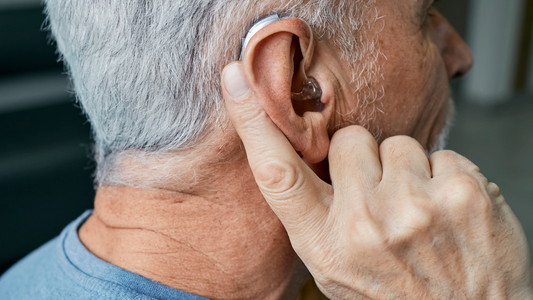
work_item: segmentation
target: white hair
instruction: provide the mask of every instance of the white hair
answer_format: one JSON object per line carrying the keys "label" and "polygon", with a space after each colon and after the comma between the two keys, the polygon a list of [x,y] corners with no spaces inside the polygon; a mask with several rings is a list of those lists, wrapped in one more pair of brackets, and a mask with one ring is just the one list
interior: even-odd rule
{"label": "white hair", "polygon": [[228,63],[238,59],[241,39],[254,21],[272,12],[284,13],[306,20],[318,34],[333,39],[342,52],[345,59],[355,64],[371,50],[364,48],[362,34],[367,26],[365,22],[372,0],[158,0],[45,0],[49,27],[72,81],[76,96],[91,124],[95,142],[95,159],[97,163],[96,185],[127,184],[121,177],[117,162],[122,154],[135,152],[161,154],[174,150],[189,148],[205,135],[208,127],[219,119],[223,112],[220,79],[221,70]]}

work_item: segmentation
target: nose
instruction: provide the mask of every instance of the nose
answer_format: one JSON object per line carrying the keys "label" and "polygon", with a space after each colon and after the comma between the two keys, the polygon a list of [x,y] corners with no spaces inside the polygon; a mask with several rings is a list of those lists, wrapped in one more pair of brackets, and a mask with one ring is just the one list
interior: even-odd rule
{"label": "nose", "polygon": [[440,13],[436,12],[435,16],[432,19],[432,33],[434,42],[438,46],[446,66],[448,78],[450,80],[462,77],[469,72],[473,65],[473,58],[469,48],[462,39],[450,23]]}

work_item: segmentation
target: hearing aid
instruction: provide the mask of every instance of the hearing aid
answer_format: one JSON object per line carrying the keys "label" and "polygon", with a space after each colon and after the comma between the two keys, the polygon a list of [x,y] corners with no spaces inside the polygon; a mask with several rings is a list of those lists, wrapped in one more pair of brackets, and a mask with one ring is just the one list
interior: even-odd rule
{"label": "hearing aid", "polygon": [[[299,71],[302,75],[303,79],[303,86],[301,92],[293,92],[291,95],[292,100],[298,101],[317,100],[317,104],[319,102],[322,95],[322,91],[317,81],[313,77],[309,77],[306,75],[305,68],[306,61],[314,44],[314,35],[313,31],[307,22],[305,22],[309,28],[310,36],[310,42],[306,53],[303,57],[303,59],[300,64]],[[288,15],[278,14],[273,14],[258,20],[248,31],[246,37],[241,40],[241,47],[242,45],[239,61],[243,60],[245,51],[248,44],[254,35],[262,29],[271,24],[289,17]]]}

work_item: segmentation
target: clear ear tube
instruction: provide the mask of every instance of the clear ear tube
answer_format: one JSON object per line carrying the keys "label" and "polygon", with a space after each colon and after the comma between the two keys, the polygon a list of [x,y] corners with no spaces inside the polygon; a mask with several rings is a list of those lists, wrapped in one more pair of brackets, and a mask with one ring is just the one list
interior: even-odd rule
{"label": "clear ear tube", "polygon": [[[291,95],[292,100],[297,101],[303,101],[316,100],[317,104],[322,104],[320,100],[322,95],[322,91],[316,79],[307,76],[305,70],[308,58],[311,50],[314,45],[314,33],[311,27],[306,23],[309,29],[310,35],[310,42],[306,52],[300,64],[298,72],[301,72],[303,78],[304,78],[301,92],[293,92]],[[261,19],[255,23],[249,31],[246,37],[242,39],[242,48],[240,58],[241,62],[243,59],[245,50],[248,43],[253,36],[261,29],[277,21],[281,21],[284,17],[277,14],[274,14]]]}
{"label": "clear ear tube", "polygon": [[310,41],[307,50],[300,63],[299,70],[303,75],[304,81],[303,79],[302,91],[297,93],[293,92],[291,96],[292,100],[299,101],[318,100],[319,103],[322,95],[322,91],[318,83],[315,78],[307,76],[305,70],[308,58],[311,50],[314,45],[314,33],[311,27],[306,23],[308,27],[310,35]]}

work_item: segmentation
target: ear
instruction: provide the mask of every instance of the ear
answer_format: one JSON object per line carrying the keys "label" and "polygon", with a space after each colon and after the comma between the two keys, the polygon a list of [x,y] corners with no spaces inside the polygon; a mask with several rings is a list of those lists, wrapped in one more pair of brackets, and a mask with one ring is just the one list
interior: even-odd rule
{"label": "ear", "polygon": [[[278,21],[260,30],[249,42],[243,60],[243,67],[250,88],[259,98],[264,110],[292,144],[295,150],[300,152],[306,160],[312,163],[318,163],[326,158],[329,150],[329,137],[327,127],[333,111],[333,98],[334,92],[325,76],[319,72],[320,59],[315,56],[318,45],[312,42],[313,32],[307,23],[297,17]],[[313,101],[302,103],[293,102],[291,97],[292,92],[300,91],[306,75],[305,73],[318,81],[323,93],[319,102]],[[305,65],[299,66],[304,61]],[[310,68],[314,72],[309,72]]]}

